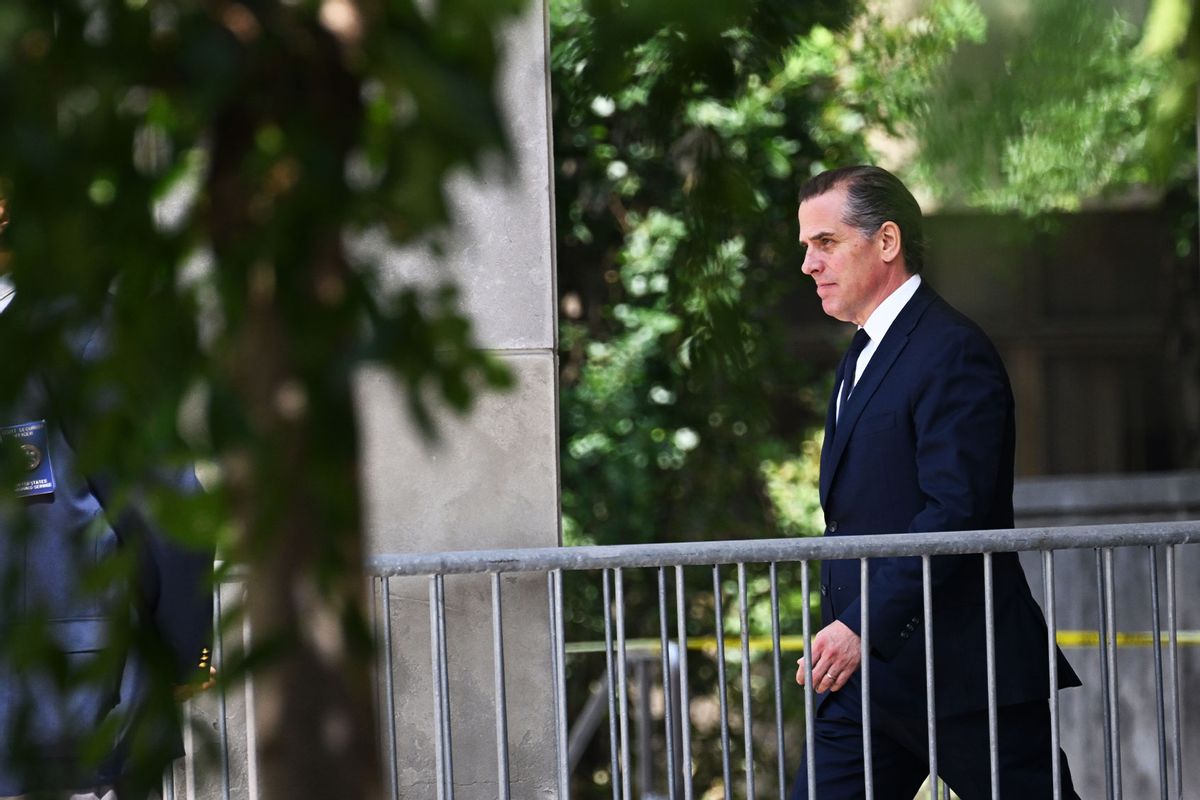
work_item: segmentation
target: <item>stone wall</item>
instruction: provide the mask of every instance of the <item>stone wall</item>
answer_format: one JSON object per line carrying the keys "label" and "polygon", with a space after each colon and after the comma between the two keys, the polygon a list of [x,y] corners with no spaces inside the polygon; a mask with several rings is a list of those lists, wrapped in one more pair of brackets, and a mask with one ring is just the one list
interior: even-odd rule
{"label": "stone wall", "polygon": [[[489,168],[482,177],[459,175],[449,184],[455,230],[444,244],[444,259],[421,247],[386,254],[388,278],[398,285],[435,286],[451,279],[459,288],[463,310],[470,316],[478,342],[509,368],[517,383],[510,392],[483,394],[469,416],[437,413],[438,440],[426,441],[406,413],[404,394],[385,373],[364,373],[359,384],[363,426],[365,500],[373,553],[553,546],[560,544],[559,513],[556,290],[545,2],[533,2],[520,20],[506,30],[500,99],[507,117],[513,149],[513,169]],[[490,589],[486,577],[449,577],[445,583],[455,798],[491,800],[498,796],[493,693]],[[527,701],[550,685],[546,580],[512,576],[502,581],[507,671],[509,745],[513,798],[551,797],[557,793],[552,705]],[[392,653],[395,684],[399,794],[413,800],[435,797],[434,707],[431,680],[429,586],[426,580],[392,581]]]}

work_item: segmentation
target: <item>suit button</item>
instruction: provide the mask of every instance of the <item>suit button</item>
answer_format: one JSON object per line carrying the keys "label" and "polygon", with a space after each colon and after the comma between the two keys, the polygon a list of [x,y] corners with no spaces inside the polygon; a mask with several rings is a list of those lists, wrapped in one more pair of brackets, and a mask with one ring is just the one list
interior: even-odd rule
{"label": "suit button", "polygon": [[838,524],[836,520],[829,522],[827,526],[827,531],[830,533],[835,533],[838,529]]}
{"label": "suit button", "polygon": [[828,596],[828,587],[822,583],[820,586],[820,594],[823,596]]}

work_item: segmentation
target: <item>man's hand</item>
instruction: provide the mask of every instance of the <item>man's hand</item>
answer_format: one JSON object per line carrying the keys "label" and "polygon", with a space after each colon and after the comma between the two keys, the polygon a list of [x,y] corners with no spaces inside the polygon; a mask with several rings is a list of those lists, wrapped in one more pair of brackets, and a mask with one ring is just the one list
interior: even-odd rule
{"label": "man's hand", "polygon": [[[861,641],[859,636],[842,622],[836,620],[820,631],[812,639],[812,663],[813,689],[817,691],[839,691],[859,667],[861,659]],[[802,686],[805,681],[805,657],[797,660],[798,668],[795,681]]]}

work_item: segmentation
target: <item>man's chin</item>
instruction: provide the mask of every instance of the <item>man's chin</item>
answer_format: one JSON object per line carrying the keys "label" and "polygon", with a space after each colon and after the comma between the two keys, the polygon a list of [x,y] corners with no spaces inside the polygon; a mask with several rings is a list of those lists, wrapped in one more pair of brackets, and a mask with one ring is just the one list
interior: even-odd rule
{"label": "man's chin", "polygon": [[836,320],[844,322],[849,321],[842,310],[834,300],[826,299],[822,301],[822,309],[826,315]]}

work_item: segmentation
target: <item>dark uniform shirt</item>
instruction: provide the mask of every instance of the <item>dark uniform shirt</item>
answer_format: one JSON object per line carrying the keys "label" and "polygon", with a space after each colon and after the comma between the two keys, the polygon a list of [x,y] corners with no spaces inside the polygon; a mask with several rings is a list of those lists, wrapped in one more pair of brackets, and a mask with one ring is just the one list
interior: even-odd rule
{"label": "dark uniform shirt", "polygon": [[[80,430],[64,417],[64,404],[46,376],[33,376],[2,411],[0,437],[5,440],[0,509],[0,798],[43,788],[80,789],[118,783],[136,738],[147,734],[165,760],[183,752],[172,708],[162,709],[164,693],[151,688],[191,679],[207,664],[212,622],[210,584],[213,552],[183,547],[169,539],[134,503],[115,508],[115,486],[102,475],[85,473],[78,460]],[[112,556],[134,550],[137,574],[133,583],[98,578]],[[93,330],[75,337],[72,347],[84,362],[103,348],[102,337]],[[162,479],[184,492],[198,487],[190,467]],[[100,761],[81,758],[80,744],[100,733]],[[19,300],[0,317],[0,330],[22,322]],[[28,657],[31,649],[51,654],[49,659]]]}

